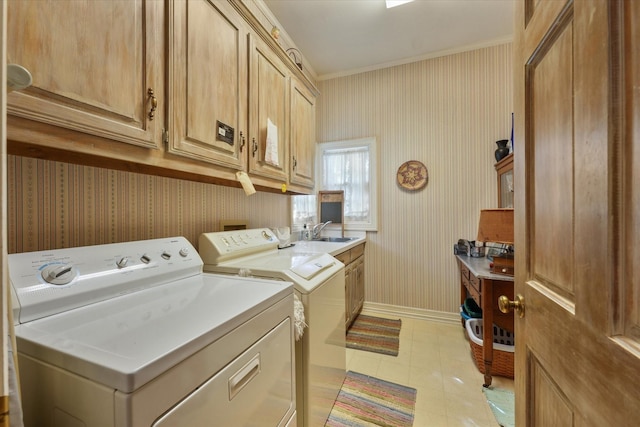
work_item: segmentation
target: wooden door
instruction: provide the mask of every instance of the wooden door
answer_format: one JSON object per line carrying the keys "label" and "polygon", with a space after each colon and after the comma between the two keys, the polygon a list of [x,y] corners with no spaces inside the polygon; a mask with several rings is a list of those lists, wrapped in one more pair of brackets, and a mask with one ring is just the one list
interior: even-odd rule
{"label": "wooden door", "polygon": [[169,14],[169,99],[169,138],[168,149],[171,153],[239,170],[246,170],[246,155],[243,147],[246,143],[247,133],[247,54],[247,39],[248,33],[238,12],[225,0],[170,1]]}
{"label": "wooden door", "polygon": [[[0,251],[0,327],[4,331],[10,330],[11,326],[9,319],[10,308],[7,299],[9,292],[9,278],[7,266],[7,216],[6,207],[3,207],[0,216],[0,240],[2,244]],[[9,336],[6,332],[0,339],[0,352],[2,356],[2,366],[0,370],[0,404],[2,408],[0,415],[0,427],[10,427],[10,417],[12,417],[17,426],[19,420],[17,416],[8,413],[10,404],[9,373],[9,358],[13,353],[8,352]],[[7,174],[6,130],[3,121],[0,125],[0,196],[4,202],[7,198],[7,184],[6,180]],[[5,51],[6,47],[5,38],[7,3],[3,2],[0,6],[0,81],[7,82]],[[6,90],[0,90],[0,114],[3,118],[6,113]]]}
{"label": "wooden door", "polygon": [[[289,148],[288,130],[289,98],[289,75],[286,67],[267,45],[255,36],[250,36],[249,42],[250,48],[249,59],[250,81],[250,138],[248,150],[249,172],[253,175],[260,175],[277,180],[281,183],[286,183],[287,179]],[[267,120],[271,121],[276,130],[277,140],[271,136],[275,149],[267,142]]]}
{"label": "wooden door", "polygon": [[314,167],[316,143],[315,136],[315,96],[301,83],[297,79],[291,78],[291,151],[292,149],[290,180],[291,184],[297,184],[309,188],[313,188],[315,182]]}
{"label": "wooden door", "polygon": [[33,85],[22,91],[11,93],[8,98],[8,114],[43,123],[141,146],[155,148],[160,147],[165,108],[163,59],[164,55],[164,2],[153,0],[113,1],[105,0],[83,2],[66,0],[18,0],[8,2],[7,61],[26,67],[32,75]]}
{"label": "wooden door", "polygon": [[516,134],[515,139],[515,239],[516,261],[515,292],[524,296],[525,314],[521,319],[516,316],[516,425],[521,426],[636,426],[640,417],[640,252],[636,246],[640,231],[640,59],[640,2],[611,0],[522,0],[517,3],[515,22],[514,65]]}

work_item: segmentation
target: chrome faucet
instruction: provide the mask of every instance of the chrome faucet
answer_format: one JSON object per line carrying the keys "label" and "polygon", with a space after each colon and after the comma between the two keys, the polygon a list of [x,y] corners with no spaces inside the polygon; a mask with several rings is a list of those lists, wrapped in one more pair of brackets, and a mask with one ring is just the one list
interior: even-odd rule
{"label": "chrome faucet", "polygon": [[322,223],[316,224],[312,229],[312,239],[317,239],[322,231],[328,224],[332,223],[332,221],[330,220],[324,223]]}

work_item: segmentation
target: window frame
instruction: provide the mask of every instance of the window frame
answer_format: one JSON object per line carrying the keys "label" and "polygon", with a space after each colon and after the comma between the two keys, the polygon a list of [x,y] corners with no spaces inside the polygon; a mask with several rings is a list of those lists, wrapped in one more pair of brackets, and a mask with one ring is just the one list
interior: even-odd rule
{"label": "window frame", "polygon": [[378,202],[377,173],[378,162],[377,161],[377,137],[367,137],[365,138],[324,142],[318,143],[316,149],[316,190],[337,190],[334,188],[324,188],[323,183],[322,168],[324,152],[336,149],[344,150],[343,149],[367,147],[369,155],[369,183],[370,187],[369,202],[369,221],[348,221],[345,219],[344,229],[355,231],[377,231],[378,225]]}

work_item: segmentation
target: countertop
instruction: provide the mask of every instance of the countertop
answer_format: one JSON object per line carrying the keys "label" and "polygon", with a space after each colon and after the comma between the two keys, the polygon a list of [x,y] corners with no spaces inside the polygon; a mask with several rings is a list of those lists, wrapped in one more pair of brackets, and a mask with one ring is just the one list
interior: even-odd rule
{"label": "countertop", "polygon": [[291,249],[296,252],[323,253],[327,253],[334,256],[344,252],[367,241],[365,237],[358,237],[353,240],[341,243],[337,242],[311,241],[294,241],[294,245]]}
{"label": "countertop", "polygon": [[490,260],[485,257],[478,258],[476,257],[471,257],[463,255],[455,255],[470,271],[474,276],[479,278],[493,280],[507,281],[514,282],[514,277],[506,275],[492,273],[489,266]]}

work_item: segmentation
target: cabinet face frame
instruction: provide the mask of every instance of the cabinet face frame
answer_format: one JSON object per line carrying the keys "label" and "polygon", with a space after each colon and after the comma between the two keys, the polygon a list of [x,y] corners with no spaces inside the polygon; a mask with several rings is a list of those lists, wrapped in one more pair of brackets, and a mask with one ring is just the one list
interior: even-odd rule
{"label": "cabinet face frame", "polygon": [[497,173],[498,204],[498,208],[513,208],[514,195],[513,190],[514,186],[513,181],[514,174],[513,173],[513,152],[494,165]]}

